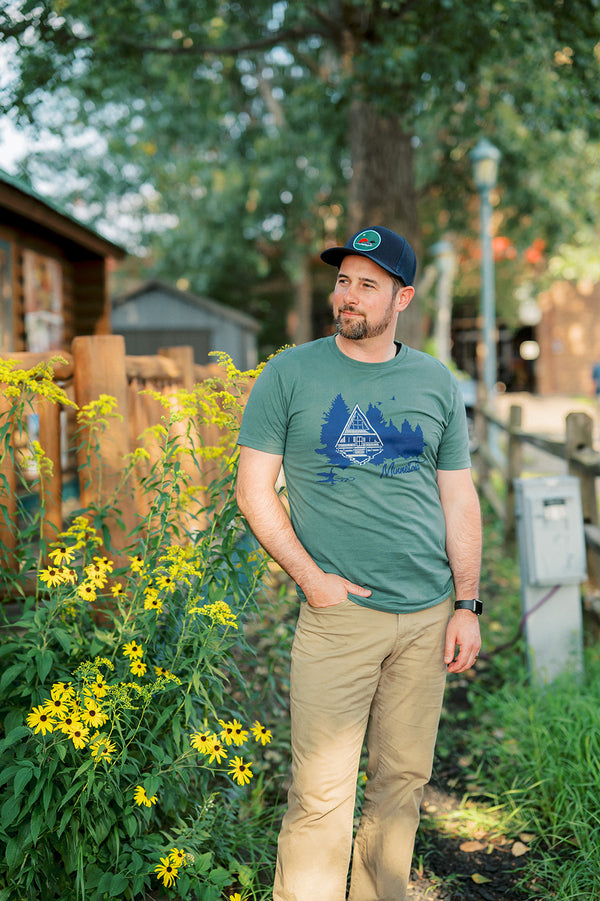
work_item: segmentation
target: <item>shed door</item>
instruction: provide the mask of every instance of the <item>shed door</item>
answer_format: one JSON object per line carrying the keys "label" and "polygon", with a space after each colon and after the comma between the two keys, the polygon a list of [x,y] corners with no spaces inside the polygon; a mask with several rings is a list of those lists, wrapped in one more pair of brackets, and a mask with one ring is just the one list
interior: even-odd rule
{"label": "shed door", "polygon": [[130,355],[156,355],[159,348],[173,347],[185,345],[193,347],[195,364],[206,365],[209,361],[209,352],[211,348],[211,337],[212,333],[208,330],[196,329],[158,329],[154,330],[138,330],[131,332],[123,330],[114,332],[125,335],[126,353]]}

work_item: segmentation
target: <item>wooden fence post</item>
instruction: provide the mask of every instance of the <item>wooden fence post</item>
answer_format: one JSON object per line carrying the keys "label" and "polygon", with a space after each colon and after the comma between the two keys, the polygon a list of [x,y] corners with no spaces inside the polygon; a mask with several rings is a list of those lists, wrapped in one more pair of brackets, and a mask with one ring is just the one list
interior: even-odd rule
{"label": "wooden fence post", "polygon": [[[75,400],[79,407],[99,399],[100,395],[108,395],[117,399],[116,411],[120,418],[111,419],[108,429],[102,434],[97,454],[88,460],[88,447],[78,448],[78,461],[82,507],[92,502],[101,505],[110,503],[115,505],[115,515],[110,516],[107,523],[116,552],[124,547],[135,523],[135,503],[130,491],[118,487],[126,458],[130,451],[127,398],[128,388],[125,358],[125,342],[123,336],[113,335],[76,337],[73,342]],[[125,527],[124,533],[118,525],[117,517],[121,518]]]}
{"label": "wooden fence post", "polygon": [[62,476],[60,414],[60,408],[57,403],[45,399],[39,398],[36,403],[37,412],[39,417],[39,441],[46,457],[52,462],[52,473],[47,479],[40,473],[45,499],[45,510],[43,522],[43,536],[47,545],[55,541],[63,526],[62,517]]}
{"label": "wooden fence post", "polygon": [[[15,573],[18,569],[18,562],[16,554],[17,538],[17,510],[16,477],[12,438],[13,434],[13,423],[9,422],[8,427],[4,440],[0,444],[0,506],[4,509],[0,510],[0,567]],[[4,428],[11,408],[11,403],[0,394],[0,427]]]}
{"label": "wooden fence post", "polygon": [[[566,437],[565,452],[569,473],[577,477],[580,483],[583,523],[598,526],[598,515],[596,493],[596,478],[594,473],[578,465],[571,459],[574,453],[593,448],[593,420],[586,412],[572,412],[566,416]],[[600,585],[600,561],[596,553],[588,546],[587,553],[588,581],[595,586]]]}
{"label": "wooden fence post", "polygon": [[505,525],[504,534],[504,541],[507,548],[514,546],[516,538],[515,501],[514,479],[519,478],[522,470],[522,445],[516,434],[522,427],[522,406],[511,405],[509,413],[506,476]]}
{"label": "wooden fence post", "polygon": [[175,346],[177,347],[159,348],[158,354],[173,360],[177,365],[181,373],[181,387],[187,391],[192,391],[194,384],[194,350],[192,346]]}

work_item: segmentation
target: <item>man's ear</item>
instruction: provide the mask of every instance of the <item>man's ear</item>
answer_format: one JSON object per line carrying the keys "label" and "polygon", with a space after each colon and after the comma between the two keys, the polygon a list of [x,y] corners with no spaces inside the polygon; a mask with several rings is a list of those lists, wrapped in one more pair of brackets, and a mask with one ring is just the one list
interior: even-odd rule
{"label": "man's ear", "polygon": [[414,296],[415,290],[413,286],[407,286],[399,289],[396,299],[397,307],[398,311],[402,311],[407,308]]}

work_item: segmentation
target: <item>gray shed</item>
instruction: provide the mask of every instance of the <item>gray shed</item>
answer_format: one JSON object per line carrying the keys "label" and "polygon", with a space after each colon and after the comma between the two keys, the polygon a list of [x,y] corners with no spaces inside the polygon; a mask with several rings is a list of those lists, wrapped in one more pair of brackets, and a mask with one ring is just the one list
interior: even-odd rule
{"label": "gray shed", "polygon": [[186,345],[193,346],[195,364],[204,365],[215,360],[209,356],[209,351],[225,351],[240,370],[256,367],[258,358],[257,336],[261,326],[256,319],[233,308],[204,297],[198,296],[157,280],[150,280],[134,290],[113,300],[111,315],[112,332],[124,336],[127,355],[155,355],[159,348]]}

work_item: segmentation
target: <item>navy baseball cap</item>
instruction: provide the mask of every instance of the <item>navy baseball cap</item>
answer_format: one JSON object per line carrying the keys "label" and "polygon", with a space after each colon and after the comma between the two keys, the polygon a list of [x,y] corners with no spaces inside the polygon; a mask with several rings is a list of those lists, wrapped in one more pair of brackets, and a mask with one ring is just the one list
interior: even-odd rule
{"label": "navy baseball cap", "polygon": [[346,255],[357,255],[369,258],[388,272],[402,279],[406,286],[413,286],[417,267],[416,256],[411,246],[405,238],[382,226],[375,226],[361,230],[351,237],[343,247],[335,247],[329,248],[322,252],[320,256],[325,263],[338,267]]}

